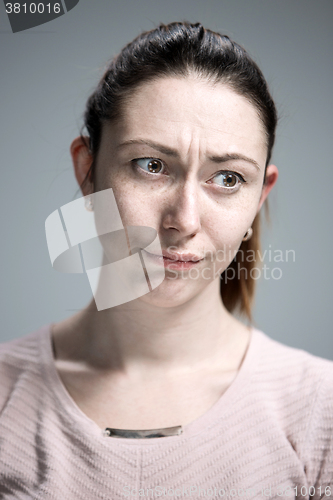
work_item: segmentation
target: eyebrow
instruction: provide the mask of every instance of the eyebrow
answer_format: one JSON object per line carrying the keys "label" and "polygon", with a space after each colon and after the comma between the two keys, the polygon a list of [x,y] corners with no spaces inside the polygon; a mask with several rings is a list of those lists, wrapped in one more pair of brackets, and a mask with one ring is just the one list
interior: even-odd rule
{"label": "eyebrow", "polygon": [[[118,145],[117,149],[130,145],[135,144],[147,145],[152,148],[162,153],[175,158],[180,158],[179,154],[176,150],[166,147],[161,144],[149,140],[139,139],[133,139],[124,142]],[[236,153],[229,153],[219,156],[210,156],[209,160],[215,163],[222,163],[234,160],[242,160],[246,162],[250,163],[256,167],[260,171],[261,169],[258,163],[254,160],[244,155]]]}

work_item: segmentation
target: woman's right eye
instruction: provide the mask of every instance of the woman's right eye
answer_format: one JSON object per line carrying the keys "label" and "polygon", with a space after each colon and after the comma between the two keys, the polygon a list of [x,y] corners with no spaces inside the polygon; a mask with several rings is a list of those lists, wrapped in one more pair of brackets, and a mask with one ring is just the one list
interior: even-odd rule
{"label": "woman's right eye", "polygon": [[138,158],[140,159],[136,159],[132,160],[133,164],[137,166],[141,169],[148,173],[153,174],[157,173],[155,174],[163,173],[164,169],[164,165],[162,161],[158,159],[152,158]]}

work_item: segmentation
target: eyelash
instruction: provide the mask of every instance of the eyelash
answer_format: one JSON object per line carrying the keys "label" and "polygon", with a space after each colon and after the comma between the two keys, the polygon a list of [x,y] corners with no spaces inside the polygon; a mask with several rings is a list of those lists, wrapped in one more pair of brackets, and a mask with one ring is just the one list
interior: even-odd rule
{"label": "eyelash", "polygon": [[[216,184],[217,188],[230,193],[238,190],[241,184],[245,184],[247,182],[242,175],[233,171],[223,170],[216,172],[216,173],[208,182],[211,184],[214,182],[209,182],[210,181],[220,174],[224,174],[225,175],[230,174],[236,176],[239,182],[234,186],[230,188]],[[150,177],[156,175],[156,173],[148,172],[138,165],[137,162],[141,160],[155,160],[160,162],[165,169],[165,165],[163,161],[157,158],[151,157],[143,157],[141,158],[137,158],[130,161],[132,165],[136,170],[140,170],[140,174],[146,175]],[[163,175],[163,173],[159,172],[157,174]]]}

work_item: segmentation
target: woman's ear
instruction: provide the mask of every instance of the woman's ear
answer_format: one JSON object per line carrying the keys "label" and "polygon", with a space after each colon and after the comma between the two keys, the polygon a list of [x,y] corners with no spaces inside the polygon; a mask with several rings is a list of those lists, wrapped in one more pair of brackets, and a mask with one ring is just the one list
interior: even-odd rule
{"label": "woman's ear", "polygon": [[266,173],[266,180],[263,186],[262,191],[257,210],[257,214],[260,211],[261,207],[268,195],[271,190],[275,184],[278,178],[278,170],[276,166],[272,164],[267,166]]}
{"label": "woman's ear", "polygon": [[70,151],[71,155],[76,179],[81,189],[83,195],[85,196],[93,192],[93,186],[92,182],[88,181],[83,185],[84,180],[85,180],[90,169],[92,164],[93,160],[92,156],[88,149],[89,139],[88,137],[82,137],[80,136],[74,139],[70,147]]}

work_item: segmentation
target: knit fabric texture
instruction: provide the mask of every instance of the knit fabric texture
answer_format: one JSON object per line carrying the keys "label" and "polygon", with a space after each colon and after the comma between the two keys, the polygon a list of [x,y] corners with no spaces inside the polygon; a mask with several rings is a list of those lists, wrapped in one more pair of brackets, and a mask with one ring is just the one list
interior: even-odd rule
{"label": "knit fabric texture", "polygon": [[[254,499],[333,498],[333,362],[284,345],[270,338],[260,330],[252,327],[250,344],[236,378],[215,404],[204,414],[184,427],[181,435],[139,439],[110,437],[80,410],[65,388],[57,372],[52,350],[51,325],[47,325],[24,337],[0,344],[0,499],[109,500],[147,498],[239,498]],[[107,422],[105,427],[112,427],[112,422]]]}

